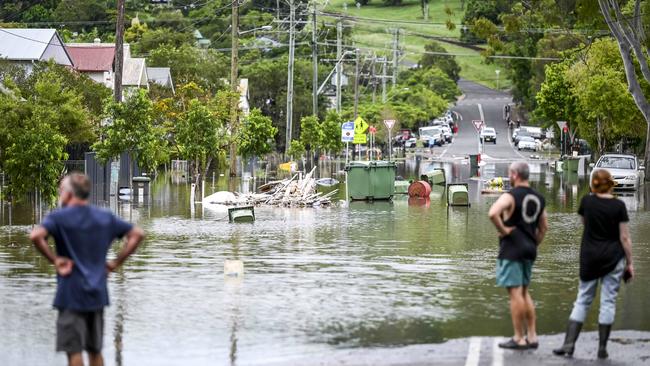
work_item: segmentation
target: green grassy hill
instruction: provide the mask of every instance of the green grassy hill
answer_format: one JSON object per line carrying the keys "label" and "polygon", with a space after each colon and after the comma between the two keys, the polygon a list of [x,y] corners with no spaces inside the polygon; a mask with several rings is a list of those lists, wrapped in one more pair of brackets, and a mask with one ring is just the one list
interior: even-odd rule
{"label": "green grassy hill", "polygon": [[[494,88],[496,87],[496,75],[495,70],[500,69],[498,65],[486,63],[477,50],[446,41],[458,41],[460,34],[460,30],[458,26],[452,30],[448,29],[447,21],[459,25],[464,13],[460,0],[430,0],[428,21],[424,19],[419,1],[408,0],[399,6],[386,6],[382,0],[371,0],[369,4],[357,8],[355,1],[347,0],[330,0],[323,11],[329,13],[335,13],[354,17],[347,23],[353,26],[352,40],[360,47],[375,51],[379,54],[384,53],[388,54],[393,42],[393,29],[400,28],[400,45],[403,51],[405,60],[416,64],[424,50],[424,45],[432,39],[439,41],[448,52],[456,54],[456,58],[461,68],[461,77]],[[509,81],[504,79],[502,72],[500,82],[500,88],[507,88]],[[451,15],[447,15],[447,9],[451,10]]]}

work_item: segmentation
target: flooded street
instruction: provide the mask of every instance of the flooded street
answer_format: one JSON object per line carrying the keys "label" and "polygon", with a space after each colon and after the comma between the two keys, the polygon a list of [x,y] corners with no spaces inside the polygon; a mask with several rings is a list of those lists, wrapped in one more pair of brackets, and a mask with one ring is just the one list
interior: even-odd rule
{"label": "flooded street", "polygon": [[[494,270],[498,246],[495,230],[486,215],[496,195],[480,195],[480,181],[469,179],[468,165],[445,164],[448,181],[470,181],[470,208],[447,208],[443,190],[435,187],[429,203],[397,196],[393,202],[355,202],[327,208],[256,208],[255,224],[229,224],[226,210],[197,205],[195,214],[190,211],[188,184],[173,185],[161,178],[154,186],[151,206],[117,205],[118,214],[142,226],[149,236],[136,254],[108,281],[112,304],[106,311],[105,356],[107,365],[242,365],[276,363],[342,348],[385,347],[441,342],[471,336],[509,336],[512,331],[506,293],[495,286]],[[55,312],[50,306],[55,288],[54,270],[26,239],[32,223],[31,208],[14,207],[9,227],[8,209],[5,205],[0,230],[0,329],[4,329],[0,346],[0,365],[64,365],[65,357],[54,352]],[[551,173],[545,164],[533,168],[532,185],[547,198],[550,230],[537,259],[531,290],[537,305],[540,334],[562,333],[575,298],[581,225],[576,212],[580,198],[589,191],[585,178]],[[614,328],[650,331],[650,289],[646,284],[650,273],[650,191],[646,185],[642,191],[622,197],[628,207],[638,281],[622,287]],[[226,259],[244,260],[244,278],[224,278],[223,265]],[[434,164],[411,161],[399,166],[399,174],[409,179]],[[482,167],[483,178],[505,175],[507,164],[501,163]],[[593,307],[586,325],[587,331],[597,328],[597,307]],[[221,179],[213,190],[240,189],[238,184]]]}

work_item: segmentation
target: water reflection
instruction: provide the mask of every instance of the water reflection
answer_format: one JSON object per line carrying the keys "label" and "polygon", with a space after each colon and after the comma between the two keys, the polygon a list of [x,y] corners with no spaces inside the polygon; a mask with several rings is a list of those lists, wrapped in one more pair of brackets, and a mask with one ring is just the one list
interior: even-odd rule
{"label": "water reflection", "polygon": [[[196,205],[195,217],[191,217],[188,183],[171,184],[163,179],[155,180],[151,205],[112,204],[111,209],[143,226],[150,235],[140,251],[110,281],[112,305],[106,313],[106,364],[126,365],[141,364],[172,365],[247,364],[281,360],[338,347],[385,346],[443,341],[447,339],[475,335],[503,335],[511,333],[506,295],[494,285],[494,264],[497,252],[496,234],[485,214],[498,195],[483,194],[488,179],[507,175],[507,164],[486,164],[479,179],[469,178],[469,167],[460,163],[441,164],[415,160],[399,165],[399,174],[412,179],[433,168],[444,167],[449,182],[469,182],[472,207],[447,207],[444,188],[435,186],[429,200],[411,200],[403,195],[390,202],[353,202],[348,206],[311,209],[257,208],[255,224],[229,225],[225,207]],[[0,289],[4,296],[0,308],[0,328],[13,330],[4,334],[0,347],[0,364],[64,365],[64,357],[53,352],[55,314],[50,308],[54,287],[53,268],[34,251],[27,239],[33,215],[30,207],[12,206],[12,226],[8,226],[9,205],[4,205],[0,218]],[[554,173],[547,164],[534,169],[532,185],[547,198],[551,231],[541,248],[531,291],[537,302],[541,333],[562,332],[575,296],[581,224],[575,212],[580,199],[589,191],[585,177]],[[629,208],[638,278],[650,276],[648,186],[639,192],[619,195]],[[650,288],[640,281],[622,287],[615,326],[620,328],[650,330],[650,320],[645,311],[650,303]],[[220,178],[206,187],[206,194],[246,184],[251,191],[264,180],[236,181]],[[226,259],[243,259],[247,270],[243,279],[223,278],[223,264]],[[595,329],[597,316],[591,312],[586,329]],[[327,171],[338,171],[334,164]]]}

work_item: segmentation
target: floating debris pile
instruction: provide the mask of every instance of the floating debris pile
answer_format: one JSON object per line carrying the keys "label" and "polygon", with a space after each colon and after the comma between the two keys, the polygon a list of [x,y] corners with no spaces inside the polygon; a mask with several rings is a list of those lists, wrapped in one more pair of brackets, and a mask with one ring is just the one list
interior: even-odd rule
{"label": "floating debris pile", "polygon": [[255,205],[257,206],[266,205],[292,207],[319,206],[324,206],[333,204],[331,198],[338,193],[338,188],[328,193],[317,192],[317,181],[313,176],[315,168],[303,177],[299,174],[294,175],[289,179],[274,181],[264,184],[258,188],[259,193],[253,193],[249,194],[225,192],[218,192],[203,199],[203,203],[208,204],[215,204],[232,206],[247,205]]}

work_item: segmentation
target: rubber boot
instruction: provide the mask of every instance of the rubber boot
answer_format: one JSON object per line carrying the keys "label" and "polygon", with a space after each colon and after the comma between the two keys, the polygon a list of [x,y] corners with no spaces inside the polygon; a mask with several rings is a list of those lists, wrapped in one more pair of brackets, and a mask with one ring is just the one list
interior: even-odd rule
{"label": "rubber boot", "polygon": [[599,324],[599,346],[597,355],[599,359],[604,359],[608,358],[608,353],[606,349],[611,330],[611,324],[609,325]]}
{"label": "rubber boot", "polygon": [[565,355],[568,356],[572,356],[574,352],[575,344],[577,340],[581,330],[583,323],[570,320],[568,324],[566,333],[564,343],[560,348],[553,350],[553,354],[561,356]]}

